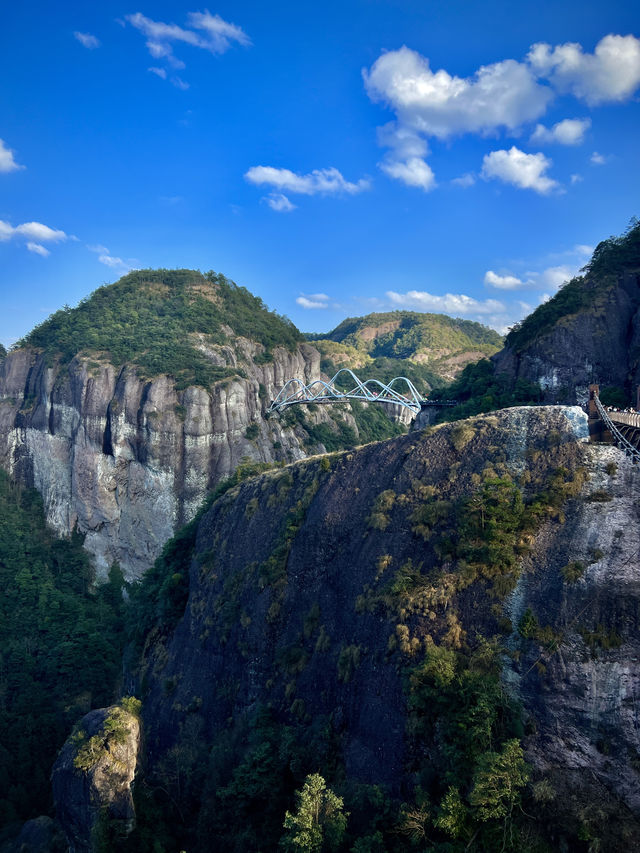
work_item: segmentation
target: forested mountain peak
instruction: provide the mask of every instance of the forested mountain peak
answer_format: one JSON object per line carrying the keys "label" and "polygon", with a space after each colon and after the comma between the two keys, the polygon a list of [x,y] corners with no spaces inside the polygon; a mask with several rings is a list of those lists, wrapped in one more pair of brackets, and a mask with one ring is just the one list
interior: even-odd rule
{"label": "forested mountain peak", "polygon": [[52,359],[68,362],[79,352],[105,358],[118,367],[127,364],[135,365],[143,375],[150,376],[166,373],[174,375],[180,384],[201,384],[206,386],[223,376],[202,351],[202,345],[228,344],[236,335],[248,338],[262,345],[267,356],[276,345],[293,350],[302,336],[289,320],[268,310],[263,301],[224,276],[212,271],[205,274],[194,270],[135,270],[114,283],[99,288],[73,308],[67,306],[57,311],[16,344],[41,348]]}
{"label": "forested mountain peak", "polygon": [[383,313],[372,313],[360,318],[347,318],[326,335],[327,339],[349,345],[374,357],[415,358],[428,350],[445,350],[450,353],[474,348],[490,354],[500,349],[503,340],[497,332],[479,323],[441,314],[406,311],[395,311]]}

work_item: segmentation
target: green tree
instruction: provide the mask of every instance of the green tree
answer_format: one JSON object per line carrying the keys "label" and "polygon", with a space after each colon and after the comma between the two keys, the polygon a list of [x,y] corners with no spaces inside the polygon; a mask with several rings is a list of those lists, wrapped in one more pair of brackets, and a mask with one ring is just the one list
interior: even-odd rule
{"label": "green tree", "polygon": [[487,752],[481,756],[474,778],[474,786],[469,797],[470,802],[481,821],[504,818],[506,822],[511,816],[514,806],[519,800],[521,791],[528,779],[528,768],[525,762],[523,751],[517,739],[510,739],[505,745],[501,753]]}
{"label": "green tree", "polygon": [[345,833],[348,814],[343,811],[343,798],[336,795],[326,785],[324,778],[319,773],[307,775],[302,790],[296,793],[298,807],[295,815],[287,811],[284,822],[286,831],[281,840],[281,847],[293,853],[319,853],[322,849],[336,850]]}

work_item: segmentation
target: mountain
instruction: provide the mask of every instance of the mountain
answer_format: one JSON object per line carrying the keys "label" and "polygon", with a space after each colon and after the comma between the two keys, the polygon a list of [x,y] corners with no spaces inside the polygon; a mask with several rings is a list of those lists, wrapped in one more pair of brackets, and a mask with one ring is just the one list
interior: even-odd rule
{"label": "mountain", "polygon": [[[400,852],[413,845],[453,851],[587,850],[587,843],[618,853],[640,832],[636,728],[632,710],[640,593],[634,557],[638,549],[637,470],[617,449],[586,444],[587,418],[578,408],[534,407],[507,410],[270,471],[218,491],[199,519],[173,541],[133,595],[130,619],[141,658],[134,674],[142,704],[144,748],[133,793],[139,826],[119,850],[277,850],[286,812],[301,808],[317,772],[349,819],[336,826],[335,849]],[[62,814],[88,838],[94,825],[82,819],[82,799],[71,806],[64,800]],[[74,749],[66,748],[68,773],[73,774]]]}
{"label": "mountain", "polygon": [[437,314],[402,311],[387,313],[373,313],[360,318],[347,318],[326,336],[306,335],[321,351],[325,359],[335,365],[367,367],[367,374],[397,370],[396,359],[406,360],[418,386],[435,387],[455,378],[465,365],[496,353],[502,347],[502,338],[494,331],[478,323]]}
{"label": "mountain", "polygon": [[208,492],[246,460],[267,463],[285,463],[308,455],[398,434],[404,429],[391,421],[379,407],[312,407],[267,420],[264,416],[269,403],[287,380],[295,376],[307,382],[320,375],[320,355],[287,320],[267,310],[261,301],[220,274],[183,270],[140,270],[94,292],[77,307],[60,310],[22,339],[0,366],[0,464],[14,478],[42,494],[47,521],[58,534],[68,537],[75,528],[81,533],[103,579],[114,560],[118,562],[128,578],[137,577],[150,566],[173,531],[192,518]]}
{"label": "mountain", "polygon": [[628,404],[635,401],[636,388],[640,380],[640,223],[633,219],[626,232],[619,237],[612,237],[600,243],[581,275],[566,283],[552,299],[540,306],[508,334],[503,351],[494,357],[497,372],[505,375],[512,383],[520,379],[538,384],[544,392],[547,401],[582,402],[588,397],[588,384],[597,383],[618,394]]}

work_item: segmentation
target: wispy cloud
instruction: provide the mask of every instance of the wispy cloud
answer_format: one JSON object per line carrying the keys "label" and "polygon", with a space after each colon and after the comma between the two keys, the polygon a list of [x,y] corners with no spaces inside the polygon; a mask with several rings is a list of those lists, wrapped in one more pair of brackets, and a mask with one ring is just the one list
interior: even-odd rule
{"label": "wispy cloud", "polygon": [[417,308],[423,311],[440,312],[456,316],[485,315],[504,311],[505,307],[503,303],[495,299],[479,300],[464,294],[452,294],[436,295],[423,291],[411,290],[405,293],[400,293],[393,291],[387,291],[386,295],[392,304],[397,307],[410,308]]}
{"label": "wispy cloud", "polygon": [[275,192],[264,198],[264,199],[271,209],[277,212],[290,212],[296,209],[296,205],[291,202],[285,194]]}
{"label": "wispy cloud", "polygon": [[26,247],[30,252],[38,254],[43,257],[47,257],[50,255],[50,251],[40,244],[29,240],[26,244]]}
{"label": "wispy cloud", "polygon": [[302,294],[296,298],[296,303],[303,308],[311,310],[324,309],[329,308],[329,296],[323,293],[319,293],[317,294],[306,295]]}
{"label": "wispy cloud", "polygon": [[98,255],[98,261],[106,266],[119,272],[124,273],[136,268],[137,263],[133,258],[126,261],[119,257],[112,256],[108,248],[99,244],[97,245],[87,245],[88,250]]}
{"label": "wispy cloud", "polygon": [[561,186],[545,174],[553,162],[542,153],[528,154],[513,146],[508,150],[493,151],[484,156],[481,175],[486,180],[497,179],[522,189],[531,189],[541,194],[547,194]]}
{"label": "wispy cloud", "polygon": [[100,42],[97,37],[89,33],[85,33],[77,31],[76,30],[73,34],[76,40],[86,48],[90,50],[96,49],[100,47]]}
{"label": "wispy cloud", "polygon": [[285,190],[294,193],[307,195],[326,194],[354,194],[369,189],[370,184],[367,179],[361,179],[356,183],[348,182],[335,167],[315,170],[305,175],[298,174],[288,169],[263,166],[253,166],[245,174],[245,179],[251,183],[258,185],[269,185],[281,190]]}
{"label": "wispy cloud", "polygon": [[13,150],[8,148],[2,139],[0,139],[0,173],[7,173],[19,170],[26,168],[15,161],[15,154]]}
{"label": "wispy cloud", "polygon": [[[181,44],[201,49],[215,55],[221,55],[230,49],[234,43],[244,46],[250,46],[252,41],[240,27],[224,20],[218,15],[213,15],[206,11],[188,13],[185,27],[153,20],[139,12],[125,16],[125,20],[146,37],[146,46],[151,56],[175,71],[186,68],[185,62],[174,54],[174,45]],[[178,88],[185,89],[189,86],[180,77],[171,77],[170,81]],[[149,70],[166,80],[166,75],[158,74],[159,69],[155,66]]]}
{"label": "wispy cloud", "polygon": [[594,151],[591,156],[590,159],[591,164],[596,165],[605,165],[608,158],[596,151]]}

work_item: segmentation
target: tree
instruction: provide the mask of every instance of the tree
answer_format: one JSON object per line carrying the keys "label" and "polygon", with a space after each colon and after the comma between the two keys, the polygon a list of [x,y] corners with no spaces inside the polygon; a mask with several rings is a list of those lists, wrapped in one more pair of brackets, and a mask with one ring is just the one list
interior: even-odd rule
{"label": "tree", "polygon": [[342,839],[345,832],[348,814],[343,811],[343,798],[336,795],[327,787],[324,779],[319,773],[307,775],[302,790],[296,792],[298,807],[295,814],[286,811],[284,825],[286,831],[281,840],[281,846],[292,853],[318,853],[324,849],[335,850]]}
{"label": "tree", "polygon": [[474,784],[469,799],[481,821],[504,818],[509,819],[514,806],[519,799],[521,790],[528,780],[528,768],[525,762],[522,748],[516,738],[507,741],[501,753],[487,752],[481,757],[474,779]]}

